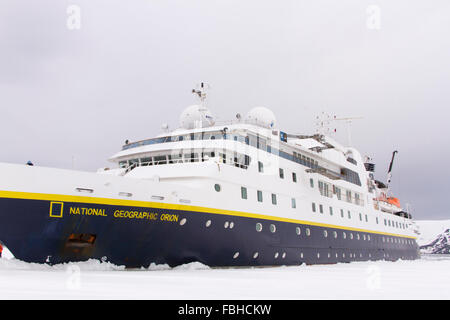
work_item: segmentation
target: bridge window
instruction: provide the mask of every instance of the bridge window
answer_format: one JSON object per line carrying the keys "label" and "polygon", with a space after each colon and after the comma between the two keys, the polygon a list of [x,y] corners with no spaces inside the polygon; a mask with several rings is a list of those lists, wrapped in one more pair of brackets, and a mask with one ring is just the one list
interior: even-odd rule
{"label": "bridge window", "polygon": [[126,168],[127,166],[127,161],[120,161],[119,164],[119,168]]}
{"label": "bridge window", "polygon": [[163,156],[156,156],[154,157],[154,161],[155,165],[158,165],[167,164],[167,162],[166,155],[161,155]]}
{"label": "bridge window", "polygon": [[142,166],[146,166],[153,165],[152,161],[152,157],[145,157],[147,158],[142,158],[140,159],[141,165]]}

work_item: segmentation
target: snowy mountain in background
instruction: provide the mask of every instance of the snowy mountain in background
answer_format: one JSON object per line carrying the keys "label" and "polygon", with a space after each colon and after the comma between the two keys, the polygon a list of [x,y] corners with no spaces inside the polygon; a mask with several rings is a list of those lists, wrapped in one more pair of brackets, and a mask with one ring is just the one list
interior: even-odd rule
{"label": "snowy mountain in background", "polygon": [[421,233],[417,241],[420,247],[421,253],[438,254],[450,254],[450,220],[419,221],[421,220],[415,222],[419,227],[420,233]]}
{"label": "snowy mountain in background", "polygon": [[447,229],[437,237],[434,241],[427,245],[423,245],[419,247],[422,253],[438,254],[450,254],[450,229]]}

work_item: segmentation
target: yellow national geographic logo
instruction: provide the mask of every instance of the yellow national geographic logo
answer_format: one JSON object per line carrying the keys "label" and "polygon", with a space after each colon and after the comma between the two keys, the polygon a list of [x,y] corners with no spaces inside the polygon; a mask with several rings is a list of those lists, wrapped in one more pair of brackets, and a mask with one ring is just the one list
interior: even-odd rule
{"label": "yellow national geographic logo", "polygon": [[51,202],[50,205],[50,214],[49,212],[50,217],[61,218],[63,217],[63,202]]}

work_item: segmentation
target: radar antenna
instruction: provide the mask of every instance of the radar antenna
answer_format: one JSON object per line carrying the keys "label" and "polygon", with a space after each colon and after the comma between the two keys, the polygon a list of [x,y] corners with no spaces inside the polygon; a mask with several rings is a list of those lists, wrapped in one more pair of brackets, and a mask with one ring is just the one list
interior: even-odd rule
{"label": "radar antenna", "polygon": [[206,99],[207,93],[206,95],[207,90],[211,87],[209,85],[203,82],[202,82],[196,86],[196,89],[192,89],[192,93],[196,94],[199,98],[200,100],[200,104],[203,108]]}
{"label": "radar antenna", "polygon": [[339,121],[345,121],[347,124],[348,145],[349,146],[353,145],[352,144],[351,133],[351,125],[353,120],[363,119],[363,117],[350,117],[336,118],[336,117],[332,120]]}
{"label": "radar antenna", "polygon": [[316,132],[317,134],[326,135],[331,135],[331,134],[336,132],[336,128],[331,128],[332,121],[336,118],[336,116],[332,116],[328,113],[322,112],[320,115],[316,116],[316,123],[315,121],[316,128]]}

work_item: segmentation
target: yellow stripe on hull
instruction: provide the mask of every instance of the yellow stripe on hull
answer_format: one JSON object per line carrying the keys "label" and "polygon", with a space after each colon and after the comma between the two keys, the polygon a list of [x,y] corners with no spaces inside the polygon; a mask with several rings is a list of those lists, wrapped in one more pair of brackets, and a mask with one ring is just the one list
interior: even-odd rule
{"label": "yellow stripe on hull", "polygon": [[108,205],[126,206],[175,210],[225,215],[259,219],[291,223],[324,227],[360,232],[385,235],[405,238],[416,239],[416,237],[376,231],[362,229],[314,222],[309,221],[277,217],[266,215],[219,209],[188,205],[163,203],[148,201],[129,200],[81,196],[54,194],[35,193],[11,191],[0,191],[0,198],[6,198],[30,200],[36,200],[53,201],[79,203],[84,203]]}

